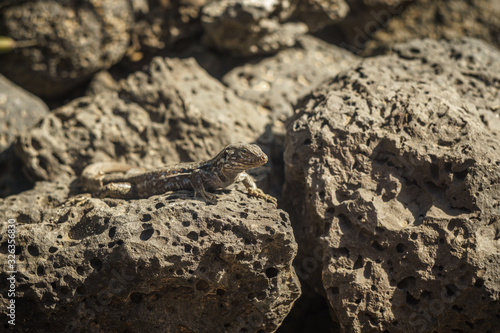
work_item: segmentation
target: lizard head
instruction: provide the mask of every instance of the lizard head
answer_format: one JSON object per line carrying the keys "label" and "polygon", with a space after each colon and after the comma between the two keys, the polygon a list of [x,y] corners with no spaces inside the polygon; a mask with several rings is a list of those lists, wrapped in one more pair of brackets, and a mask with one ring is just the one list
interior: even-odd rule
{"label": "lizard head", "polygon": [[268,161],[268,157],[257,145],[253,144],[232,144],[227,146],[223,149],[219,155],[220,157],[220,162],[222,162],[222,166],[225,170],[238,171],[243,171],[260,166],[264,164]]}

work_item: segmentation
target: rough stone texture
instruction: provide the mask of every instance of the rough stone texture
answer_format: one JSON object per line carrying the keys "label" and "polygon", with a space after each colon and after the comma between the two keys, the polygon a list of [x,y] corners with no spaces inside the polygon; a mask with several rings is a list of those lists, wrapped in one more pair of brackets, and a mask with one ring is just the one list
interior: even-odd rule
{"label": "rough stone texture", "polygon": [[49,112],[47,105],[43,101],[14,84],[0,74],[0,152],[7,148],[12,142],[16,135],[33,125]]}
{"label": "rough stone texture", "polygon": [[224,146],[230,143],[255,141],[264,129],[267,119],[264,109],[259,111],[254,105],[242,100],[200,68],[193,59],[172,59],[155,58],[146,71],[133,74],[121,83],[119,92],[110,92],[78,99],[54,111],[42,120],[38,126],[28,133],[21,135],[16,146],[17,155],[24,161],[26,173],[35,179],[54,180],[62,174],[79,174],[86,164],[97,161],[112,160],[121,160],[134,165],[153,167],[184,161],[191,161],[214,156]]}
{"label": "rough stone texture", "polygon": [[276,118],[284,120],[293,114],[293,105],[301,98],[325,80],[333,77],[339,72],[353,66],[359,61],[357,57],[343,49],[326,43],[312,36],[305,35],[299,38],[296,47],[280,51],[276,55],[237,67],[227,73],[221,80],[241,97],[259,104],[271,110]]}
{"label": "rough stone texture", "polygon": [[289,193],[287,207],[292,219],[300,251],[296,266],[298,275],[319,291],[323,290],[337,319],[347,332],[465,332],[496,332],[500,326],[500,230],[498,204],[500,197],[500,124],[498,120],[500,109],[500,52],[483,42],[471,38],[449,42],[422,40],[396,46],[393,55],[369,59],[318,89],[305,100],[289,125],[285,151],[286,179],[284,193]]}
{"label": "rough stone texture", "polygon": [[229,1],[213,1],[202,8],[201,20],[204,31],[204,43],[224,52],[228,52],[236,56],[247,56],[259,54],[269,54],[274,53],[285,47],[290,47],[294,45],[297,37],[307,32],[307,27],[301,22],[289,23],[281,23],[290,16],[293,8],[290,1],[264,0],[250,0],[238,1],[233,0]]}
{"label": "rough stone texture", "polygon": [[346,0],[352,12],[359,8],[363,9],[376,7],[383,6],[396,6],[400,4],[403,4],[411,2],[417,0]]}
{"label": "rough stone texture", "polygon": [[301,21],[307,24],[309,31],[313,32],[330,25],[337,23],[347,15],[349,11],[349,5],[343,0],[297,0],[297,6],[293,16],[293,18]]}
{"label": "rough stone texture", "polygon": [[133,52],[154,52],[155,50],[167,48],[181,39],[190,37],[201,32],[201,25],[199,20],[200,10],[202,6],[206,3],[206,0],[192,0],[170,1],[157,0],[149,1],[139,1],[133,6],[136,18],[132,33],[132,48]]}
{"label": "rough stone texture", "polygon": [[64,1],[48,0],[42,1],[15,2],[3,8],[0,14],[0,34],[7,35],[15,40],[33,40],[37,42],[36,47],[22,48],[3,56],[0,65],[0,72],[24,88],[40,96],[52,97],[59,96],[89,78],[93,73],[110,67],[122,58],[129,42],[129,31],[133,22],[132,8],[127,0],[111,1],[82,1],[72,0]]}
{"label": "rough stone texture", "polygon": [[[384,24],[379,25],[380,30],[373,34],[368,33],[369,37],[374,39],[366,44],[365,55],[387,51],[394,44],[418,38],[451,39],[466,36],[480,38],[500,48],[500,2],[496,0],[483,0],[479,1],[457,0],[453,1],[441,0],[436,1],[430,0],[414,0],[400,14],[392,16],[386,28]],[[369,24],[373,25],[373,21],[381,21],[369,16],[360,26],[366,32],[374,28],[368,28]]]}
{"label": "rough stone texture", "polygon": [[35,96],[25,91],[0,75],[0,175],[0,197],[3,197],[26,188],[28,184],[20,172],[20,164],[18,159],[14,156],[13,151],[10,147],[16,135],[22,132],[32,126],[40,119],[47,114],[49,110],[45,103]]}
{"label": "rough stone texture", "polygon": [[14,150],[12,146],[1,152],[0,154],[0,197],[5,197],[28,189],[32,187],[32,184],[27,177],[23,174],[22,170],[23,166],[22,162],[15,154]]}
{"label": "rough stone texture", "polygon": [[[23,331],[72,332],[272,332],[278,327],[300,293],[300,286],[291,262],[297,249],[288,215],[270,204],[243,194],[242,189],[219,191],[218,205],[208,205],[202,201],[194,199],[188,190],[141,200],[92,199],[86,196],[74,196],[66,201],[69,192],[66,177],[64,181],[57,183],[39,182],[34,189],[0,201],[0,216],[16,219],[16,256],[18,273],[16,277],[16,327]],[[2,268],[0,274],[0,289],[7,290],[7,241],[6,223],[1,223],[0,257]],[[6,323],[5,311],[8,299],[3,292],[0,296],[2,323]]]}
{"label": "rough stone texture", "polygon": [[247,56],[272,54],[282,49],[294,46],[298,38],[307,32],[314,32],[324,27],[338,22],[348,14],[349,6],[342,0],[289,0],[285,1],[269,0],[248,0],[240,1],[232,0],[230,1],[214,1],[209,3],[202,8],[201,20],[204,31],[204,40],[205,44],[213,47],[222,52],[228,52],[236,56]]}
{"label": "rough stone texture", "polygon": [[97,95],[101,94],[106,91],[111,92],[115,92],[119,91],[119,87],[118,83],[112,75],[107,71],[102,71],[97,73],[93,76],[91,81],[90,81],[86,90],[85,95]]}

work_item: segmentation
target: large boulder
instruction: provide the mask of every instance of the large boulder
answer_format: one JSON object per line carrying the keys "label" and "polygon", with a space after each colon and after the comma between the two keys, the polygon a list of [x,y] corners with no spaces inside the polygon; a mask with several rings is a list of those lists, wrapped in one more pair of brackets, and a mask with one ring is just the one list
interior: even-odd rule
{"label": "large boulder", "polygon": [[500,48],[500,7],[497,0],[470,1],[464,0],[449,1],[445,0],[413,0],[404,2],[400,1],[387,1],[389,6],[385,7],[372,7],[364,10],[364,14],[356,20],[356,27],[347,23],[342,30],[351,37],[351,48],[362,51],[366,45],[365,54],[371,54],[390,51],[392,45],[420,38],[445,39],[450,40],[466,36],[478,38],[488,42]]}
{"label": "large boulder", "polygon": [[352,67],[358,62],[359,58],[346,50],[330,44],[310,35],[299,37],[296,45],[292,48],[282,50],[275,55],[263,58],[234,68],[223,76],[222,81],[238,95],[244,99],[249,100],[271,110],[275,118],[284,121],[293,114],[293,106],[301,99],[324,81],[333,77],[339,72]]}
{"label": "large boulder", "polygon": [[201,9],[201,21],[204,31],[203,40],[205,44],[222,52],[226,52],[236,56],[246,56],[272,54],[282,49],[294,46],[298,38],[308,32],[314,32],[326,26],[338,23],[349,13],[349,7],[344,0],[287,0],[283,1],[271,0],[245,0],[241,1],[231,0],[229,1],[215,1],[209,2]]}
{"label": "large boulder", "polygon": [[14,154],[12,144],[16,136],[28,129],[49,113],[49,109],[43,101],[19,87],[0,74],[0,171],[0,198],[28,188],[30,184],[21,172],[21,162]]}
{"label": "large boulder", "polygon": [[129,41],[129,31],[133,24],[133,11],[128,0],[107,1],[70,1],[48,0],[46,1],[21,1],[7,2],[0,12],[0,33],[9,36],[17,41],[26,41],[34,44],[33,47],[21,48],[9,54],[3,55],[0,64],[0,72],[24,88],[40,96],[57,97],[67,92],[100,70],[108,68],[120,61],[125,54]]}
{"label": "large boulder", "polygon": [[[273,332],[280,324],[300,294],[300,286],[292,264],[297,248],[287,213],[260,199],[252,198],[242,192],[240,187],[218,193],[218,203],[212,206],[195,199],[188,190],[139,200],[94,199],[87,196],[73,196],[66,182],[38,182],[34,189],[0,200],[0,215],[6,219],[0,226],[1,231],[0,260],[6,264],[10,249],[7,242],[7,218],[15,224],[15,268],[1,270],[0,281],[1,290],[9,290],[8,271],[16,270],[15,298],[2,295],[0,302],[4,310],[14,298],[16,309],[16,329],[25,332],[35,331],[54,332],[122,331],[139,332]],[[3,323],[7,323],[6,310],[0,315]]]}
{"label": "large boulder", "polygon": [[285,149],[285,198],[299,246],[297,272],[304,281],[326,297],[336,319],[346,331],[360,332],[373,331],[408,332],[496,331],[500,325],[500,230],[498,204],[500,197],[500,126],[498,118],[500,95],[500,52],[483,42],[471,38],[449,42],[421,40],[395,46],[393,55],[368,59],[319,88],[303,101],[289,124]]}
{"label": "large boulder", "polygon": [[145,72],[140,71],[131,75],[123,81],[117,91],[108,91],[92,96],[80,98],[54,111],[43,119],[35,128],[20,135],[16,148],[18,156],[23,160],[26,174],[35,179],[53,180],[63,175],[78,175],[88,163],[106,160],[121,160],[139,166],[156,167],[181,161],[194,161],[215,156],[226,144],[238,142],[252,142],[261,135],[267,122],[267,115],[252,104],[237,97],[233,92],[211,77],[192,59],[155,58]]}
{"label": "large boulder", "polygon": [[204,43],[221,51],[230,53],[236,56],[249,56],[259,54],[272,54],[283,48],[294,46],[297,37],[307,32],[307,26],[302,23],[293,22],[285,23],[284,21],[291,15],[293,7],[291,1],[263,0],[250,0],[232,1],[214,1],[202,7],[201,21],[204,31]]}

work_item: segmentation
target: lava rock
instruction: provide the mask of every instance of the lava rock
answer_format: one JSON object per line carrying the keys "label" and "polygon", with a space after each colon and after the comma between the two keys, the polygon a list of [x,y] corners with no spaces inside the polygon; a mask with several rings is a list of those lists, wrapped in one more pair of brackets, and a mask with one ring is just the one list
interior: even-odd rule
{"label": "lava rock", "polygon": [[[475,1],[460,0],[454,1],[440,0],[436,1],[424,0],[413,0],[405,6],[396,5],[388,10],[384,8],[370,11],[370,15],[366,15],[362,21],[358,21],[358,28],[352,38],[364,39],[367,45],[354,45],[356,48],[360,46],[360,50],[367,46],[363,53],[367,55],[390,51],[392,45],[403,42],[421,38],[444,39],[450,40],[466,36],[478,38],[488,42],[496,47],[500,47],[500,7],[497,0]],[[347,26],[343,31],[347,32],[351,29]]]}
{"label": "lava rock", "polygon": [[32,41],[37,44],[33,47],[21,48],[3,56],[0,65],[0,72],[23,88],[40,96],[55,97],[62,95],[88,79],[92,74],[110,67],[120,61],[125,53],[129,42],[129,31],[133,24],[133,12],[128,0],[111,1],[49,0],[47,1],[30,1],[14,2],[2,8],[0,15],[0,32],[18,41]]}
{"label": "lava rock", "polygon": [[349,13],[350,8],[347,2],[343,0],[295,0],[296,8],[292,18],[304,22],[307,26],[309,32],[314,32],[339,22]]}
{"label": "lava rock", "polygon": [[0,74],[0,125],[0,152],[7,148],[18,134],[31,127],[43,117],[48,114],[49,109],[43,101],[37,97],[27,92],[4,77]]}
{"label": "lava rock", "polygon": [[12,148],[12,144],[16,136],[28,129],[49,113],[49,109],[43,101],[14,84],[0,74],[0,171],[0,197],[4,197],[22,190],[29,188],[30,184],[21,171],[21,161],[15,156]]}
{"label": "lava rock", "polygon": [[271,110],[276,118],[284,121],[293,114],[293,106],[299,99],[303,97],[325,80],[335,76],[339,72],[356,65],[359,58],[345,50],[326,43],[312,36],[306,35],[299,38],[296,47],[283,50],[272,56],[236,67],[223,76],[222,80],[227,86],[235,91],[242,98],[259,104]]}
{"label": "lava rock", "polygon": [[[238,190],[226,190],[218,194],[219,201],[215,206],[196,199],[187,190],[140,200],[95,199],[84,196],[68,197],[70,192],[66,182],[38,182],[34,189],[0,200],[0,215],[16,221],[15,233],[17,269],[16,280],[16,326],[27,332],[36,330],[64,332],[102,331],[193,332],[274,332],[300,294],[300,286],[292,264],[297,248],[287,213],[262,200],[252,198]],[[0,259],[7,263],[7,223],[1,223]],[[4,269],[0,274],[0,288],[8,290],[8,275]],[[0,302],[5,310],[10,299],[2,297]],[[7,320],[6,314],[1,313],[2,320]]]}
{"label": "lava rock", "polygon": [[303,101],[289,125],[285,150],[285,206],[291,217],[299,246],[296,266],[299,277],[326,296],[335,316],[345,331],[438,332],[459,330],[494,331],[500,326],[500,258],[498,201],[500,197],[500,126],[498,119],[500,95],[500,52],[482,41],[471,39],[449,41],[418,40],[396,46],[392,55],[367,59],[319,88]]}
{"label": "lava rock", "polygon": [[88,163],[107,160],[121,160],[136,166],[153,167],[185,161],[195,161],[215,156],[226,144],[238,142],[254,142],[262,132],[267,122],[267,116],[252,104],[237,97],[233,92],[211,77],[191,59],[155,58],[146,71],[133,74],[120,83],[118,92],[107,91],[97,95],[80,98],[52,112],[30,131],[22,134],[16,144],[16,153],[23,160],[26,174],[34,179],[53,180],[62,175],[78,175]]}
{"label": "lava rock", "polygon": [[283,48],[294,46],[297,37],[306,33],[307,29],[305,24],[298,22],[283,23],[291,15],[293,7],[290,1],[245,0],[243,1],[213,1],[202,8],[201,20],[204,31],[204,43],[223,52],[228,52],[235,56],[249,56],[259,54],[272,54]]}
{"label": "lava rock", "polygon": [[139,0],[137,5],[133,7],[136,18],[131,34],[134,41],[131,46],[130,52],[131,60],[135,60],[136,54],[142,57],[145,52],[151,54],[160,49],[168,49],[180,40],[199,35],[202,31],[200,20],[201,7],[206,4],[206,0],[189,0],[173,1],[153,0],[147,1],[143,0]]}

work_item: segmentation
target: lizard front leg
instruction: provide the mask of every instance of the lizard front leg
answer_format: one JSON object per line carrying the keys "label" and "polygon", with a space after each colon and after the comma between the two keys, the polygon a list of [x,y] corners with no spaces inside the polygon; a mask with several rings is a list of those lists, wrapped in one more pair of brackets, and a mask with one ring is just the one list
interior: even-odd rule
{"label": "lizard front leg", "polygon": [[190,178],[194,192],[195,197],[201,197],[207,202],[212,204],[216,204],[217,202],[216,195],[211,193],[207,192],[205,188],[203,178],[202,171],[198,170],[194,170],[192,173]]}
{"label": "lizard front leg", "polygon": [[257,186],[253,178],[245,172],[243,172],[238,175],[237,181],[241,181],[243,183],[247,190],[249,195],[256,197],[265,199],[265,200],[277,205],[277,199],[265,193],[260,189]]}

